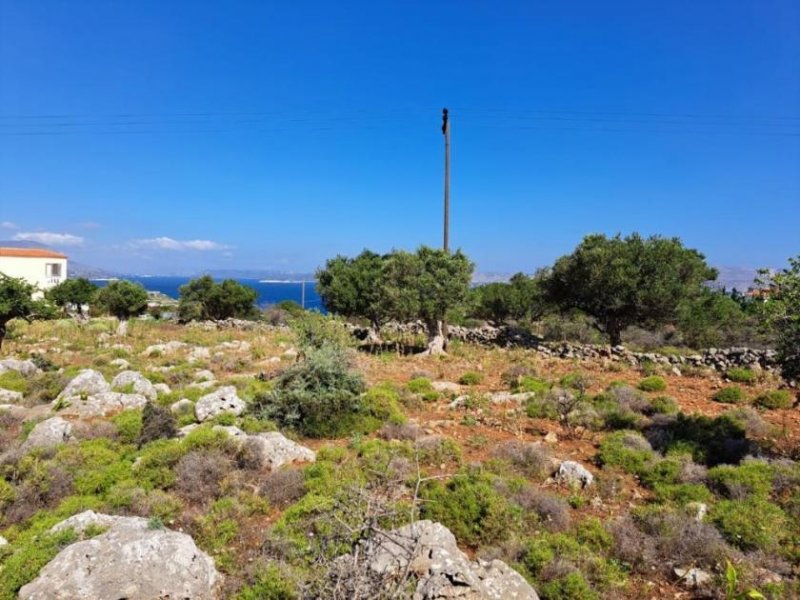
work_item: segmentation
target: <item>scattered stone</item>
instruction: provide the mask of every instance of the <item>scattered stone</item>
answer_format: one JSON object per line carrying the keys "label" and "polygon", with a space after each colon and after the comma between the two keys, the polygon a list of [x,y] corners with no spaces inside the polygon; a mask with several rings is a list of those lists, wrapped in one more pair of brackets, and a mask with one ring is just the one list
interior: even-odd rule
{"label": "scattered stone", "polygon": [[176,415],[183,415],[190,414],[194,412],[194,403],[184,397],[183,399],[177,401],[170,406],[171,412]]}
{"label": "scattered stone", "polygon": [[592,484],[594,477],[588,470],[579,463],[572,461],[563,461],[559,467],[555,475],[556,481],[563,482],[570,486],[586,487]]}
{"label": "scattered stone", "polygon": [[149,527],[147,519],[139,517],[115,517],[86,511],[55,526],[51,531],[55,532],[70,527],[82,533],[90,525],[109,528],[101,534],[69,545],[44,567],[36,579],[22,588],[19,593],[20,600],[63,600],[79,598],[86,600],[102,600],[121,598],[128,600],[146,600],[157,598],[212,600],[218,598],[217,587],[221,579],[212,558],[198,548],[190,536],[161,527]]}
{"label": "scattered stone", "polygon": [[243,352],[249,352],[251,349],[251,344],[246,341],[233,340],[235,341],[229,341],[223,342],[217,345],[216,348],[222,350],[231,350]]}
{"label": "scattered stone", "polygon": [[131,387],[133,393],[140,394],[151,400],[156,400],[158,393],[152,382],[151,382],[138,372],[130,370],[127,370],[120,373],[112,380],[111,385],[113,389],[117,389]]}
{"label": "scattered stone", "polygon": [[192,423],[178,429],[177,436],[179,438],[185,437],[201,425],[197,423]]}
{"label": "scattered stone", "polygon": [[316,456],[314,451],[287,438],[278,432],[265,432],[249,435],[238,428],[233,426],[214,426],[214,431],[224,431],[236,440],[247,444],[257,453],[261,467],[267,467],[273,471],[278,469],[283,465],[295,462],[315,462]]}
{"label": "scattered stone", "polygon": [[456,597],[466,600],[539,600],[539,596],[521,575],[499,560],[488,562],[472,561],[458,548],[453,534],[443,525],[427,520],[415,522],[371,539],[363,543],[360,552],[365,562],[363,569],[353,569],[356,560],[351,554],[335,559],[343,585],[358,587],[381,585],[390,590],[399,578],[411,573],[416,582],[414,598],[421,600],[442,600]]}
{"label": "scattered stone", "polygon": [[459,393],[462,387],[457,383],[444,381],[432,381],[431,384],[433,389],[438,392],[442,393],[446,392]]}
{"label": "scattered stone", "polygon": [[0,403],[6,404],[17,404],[23,400],[23,395],[21,392],[0,388]]}
{"label": "scattered stone", "polygon": [[247,436],[247,434],[239,428],[234,426],[229,426],[217,425],[212,428],[213,431],[220,431],[224,432],[234,439],[244,440]]}
{"label": "scattered stone", "polygon": [[130,365],[129,361],[123,358],[117,358],[109,362],[110,365],[120,369],[125,370],[129,369]]}
{"label": "scattered stone", "polygon": [[288,360],[294,360],[296,359],[298,355],[298,351],[294,348],[290,348],[286,350],[282,353],[283,357]]}
{"label": "scattered stone", "polygon": [[51,448],[68,441],[72,438],[72,424],[68,421],[59,416],[55,416],[39,423],[32,429],[25,441],[22,445],[21,449],[26,452],[34,448]]}
{"label": "scattered stone", "polygon": [[194,380],[200,382],[206,381],[207,382],[211,382],[216,381],[216,377],[213,372],[207,369],[199,370],[195,373]]}
{"label": "scattered stone", "polygon": [[0,373],[3,373],[7,371],[15,371],[26,377],[32,376],[40,372],[40,370],[32,360],[20,360],[12,358],[8,358],[6,359],[0,360]]}
{"label": "scattered stone", "polygon": [[235,386],[225,386],[215,391],[200,398],[195,405],[195,414],[199,422],[203,422],[224,413],[231,413],[238,416],[243,412],[246,407],[245,402],[238,397]]}
{"label": "scattered stone", "polygon": [[173,340],[166,343],[152,345],[147,347],[142,353],[143,356],[151,356],[154,354],[167,354],[184,348],[188,346],[188,344],[177,340]]}
{"label": "scattered stone", "polygon": [[85,369],[72,379],[57,397],[56,402],[60,399],[69,398],[77,396],[82,397],[105,393],[111,391],[111,387],[100,372],[90,369]]}
{"label": "scattered stone", "polygon": [[501,391],[499,392],[495,392],[489,395],[489,401],[494,404],[507,403],[511,402],[522,405],[535,395],[529,392],[519,393],[513,393],[506,391]]}
{"label": "scattered stone", "polygon": [[78,396],[60,397],[53,402],[52,409],[67,415],[73,415],[84,418],[88,417],[105,416],[125,410],[142,408],[147,402],[147,398],[140,394],[129,394],[109,391],[88,396]]}
{"label": "scattered stone", "polygon": [[189,352],[188,359],[191,362],[196,362],[205,360],[209,359],[211,355],[209,349],[204,347],[195,347]]}
{"label": "scattered stone", "polygon": [[447,405],[449,409],[457,409],[465,406],[467,401],[468,401],[469,397],[468,395],[461,395],[457,397]]}
{"label": "scattered stone", "polygon": [[165,395],[171,393],[171,388],[165,383],[156,383],[152,385],[156,391],[158,395]]}
{"label": "scattered stone", "polygon": [[2,536],[0,536],[0,548],[4,546],[8,545],[8,541]]}
{"label": "scattered stone", "polygon": [[702,587],[711,582],[712,576],[707,572],[697,568],[693,567],[691,568],[674,568],[674,574],[685,587],[692,588],[697,588]]}
{"label": "scattered stone", "polygon": [[698,521],[702,521],[707,514],[709,509],[707,504],[702,502],[691,502],[686,504],[686,508],[694,517]]}
{"label": "scattered stone", "polygon": [[559,439],[557,434],[556,433],[551,431],[547,433],[544,437],[544,442],[553,444],[558,443]]}

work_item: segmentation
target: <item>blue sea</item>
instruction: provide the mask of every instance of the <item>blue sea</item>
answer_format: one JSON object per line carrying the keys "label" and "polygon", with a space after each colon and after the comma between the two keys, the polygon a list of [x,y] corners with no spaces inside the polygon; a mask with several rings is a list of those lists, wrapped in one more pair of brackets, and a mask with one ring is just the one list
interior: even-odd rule
{"label": "blue sea", "polygon": [[[299,282],[269,281],[254,279],[236,279],[242,284],[255,289],[258,295],[256,302],[259,307],[263,308],[285,300],[290,300],[303,304],[303,284]],[[148,291],[157,291],[175,299],[179,298],[179,288],[192,279],[187,277],[178,277],[156,276],[149,277],[129,276],[124,279],[141,283]],[[325,312],[324,307],[312,281],[306,281],[305,286],[305,308]],[[107,285],[108,280],[92,280],[95,284],[101,287]]]}

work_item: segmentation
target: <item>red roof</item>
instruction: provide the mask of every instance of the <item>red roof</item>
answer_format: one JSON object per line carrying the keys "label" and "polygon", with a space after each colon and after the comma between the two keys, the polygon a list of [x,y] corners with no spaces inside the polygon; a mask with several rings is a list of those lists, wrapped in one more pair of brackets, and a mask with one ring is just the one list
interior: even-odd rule
{"label": "red roof", "polygon": [[52,258],[67,259],[66,255],[48,249],[32,248],[18,248],[12,247],[8,248],[0,248],[0,257],[19,257],[42,258]]}

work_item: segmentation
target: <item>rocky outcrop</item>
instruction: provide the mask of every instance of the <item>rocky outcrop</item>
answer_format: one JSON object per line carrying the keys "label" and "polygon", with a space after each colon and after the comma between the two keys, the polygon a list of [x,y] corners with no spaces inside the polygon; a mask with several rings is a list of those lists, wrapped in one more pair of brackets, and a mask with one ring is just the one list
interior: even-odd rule
{"label": "rocky outcrop", "polygon": [[555,480],[566,484],[571,487],[577,487],[581,488],[589,486],[593,483],[594,477],[588,470],[579,463],[572,461],[563,461],[560,465],[554,477]]}
{"label": "rocky outcrop", "polygon": [[225,386],[215,391],[200,398],[195,405],[195,415],[199,422],[203,422],[224,413],[230,413],[238,416],[243,412],[246,406],[243,400],[239,399],[235,386]]}
{"label": "rocky outcrop", "polygon": [[30,433],[23,444],[21,449],[26,452],[35,448],[51,448],[70,440],[72,436],[72,424],[61,417],[57,416],[48,419],[37,424]]}
{"label": "rocky outcrop", "polygon": [[0,388],[0,404],[17,404],[23,400],[23,395],[21,392]]}
{"label": "rocky outcrop", "polygon": [[115,376],[111,383],[112,389],[131,388],[132,393],[140,394],[144,396],[149,400],[156,400],[158,393],[152,382],[151,382],[140,373],[136,371],[126,370]]}
{"label": "rocky outcrop", "polygon": [[56,525],[51,531],[55,532],[70,528],[81,534],[90,526],[108,528],[100,535],[70,544],[44,567],[36,579],[22,588],[19,593],[20,600],[103,600],[124,598],[128,600],[151,600],[156,598],[214,600],[219,597],[217,591],[220,577],[211,558],[197,547],[191,537],[185,534],[158,527],[151,527],[145,518],[109,516],[87,511]]}
{"label": "rocky outcrop", "polygon": [[53,402],[53,410],[58,410],[61,414],[75,416],[81,418],[107,416],[125,410],[142,408],[147,402],[147,398],[139,394],[130,394],[114,392],[104,392],[88,396],[77,396],[61,397]]}
{"label": "rocky outcrop", "polygon": [[357,556],[349,555],[337,559],[334,574],[341,589],[393,589],[402,578],[410,577],[415,600],[441,600],[455,598],[466,600],[539,600],[538,595],[522,576],[501,561],[472,561],[458,549],[454,535],[441,524],[424,519],[392,531],[382,532],[363,544]]}
{"label": "rocky outcrop", "polygon": [[314,451],[287,438],[278,432],[264,432],[250,435],[233,426],[214,426],[214,430],[223,431],[241,443],[246,444],[255,453],[260,465],[274,471],[286,464],[297,462],[315,462],[316,456]]}
{"label": "rocky outcrop", "polygon": [[85,369],[72,379],[57,397],[56,402],[60,400],[75,397],[86,397],[111,391],[111,387],[102,374],[91,369]]}
{"label": "rocky outcrop", "polygon": [[16,371],[25,377],[30,377],[40,372],[40,370],[32,360],[20,360],[12,358],[8,358],[6,359],[0,360],[0,373],[8,371]]}

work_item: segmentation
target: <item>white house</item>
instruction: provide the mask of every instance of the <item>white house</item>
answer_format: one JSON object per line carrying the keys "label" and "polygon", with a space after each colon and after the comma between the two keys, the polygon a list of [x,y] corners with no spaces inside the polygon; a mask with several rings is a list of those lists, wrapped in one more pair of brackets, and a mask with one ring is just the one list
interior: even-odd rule
{"label": "white house", "polygon": [[23,278],[30,283],[38,286],[39,290],[44,291],[66,280],[67,276],[67,256],[49,249],[31,248],[0,247],[0,272],[10,277]]}

